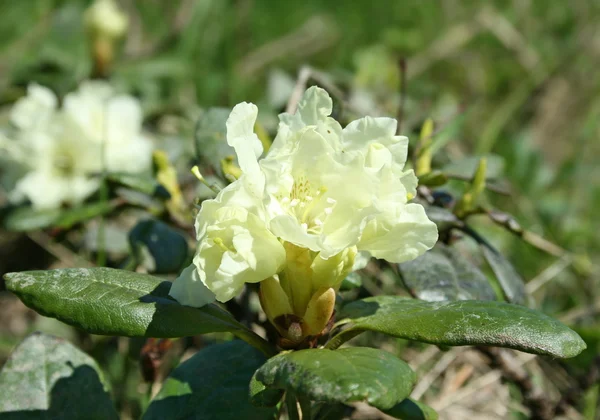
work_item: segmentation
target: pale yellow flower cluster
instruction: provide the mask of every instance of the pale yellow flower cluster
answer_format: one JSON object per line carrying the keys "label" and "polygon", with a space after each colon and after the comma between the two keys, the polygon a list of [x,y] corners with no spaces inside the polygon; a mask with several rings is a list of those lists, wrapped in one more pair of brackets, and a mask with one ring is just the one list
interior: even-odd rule
{"label": "pale yellow flower cluster", "polygon": [[26,96],[16,102],[10,116],[11,128],[0,139],[0,144],[5,170],[3,182],[9,193],[10,200],[16,203],[29,200],[35,208],[56,208],[64,204],[79,204],[99,188],[101,171],[136,173],[150,169],[152,148],[151,140],[142,134],[142,113],[140,103],[129,95],[117,95],[107,82],[91,81],[82,84],[77,91],[65,96],[62,107],[58,107],[58,99],[51,90],[36,84],[30,85]]}
{"label": "pale yellow flower cluster", "polygon": [[[313,87],[306,91],[295,114],[282,114],[277,135],[267,155],[259,160],[263,150],[254,128],[258,111],[254,104],[240,103],[231,112],[227,125],[227,141],[236,151],[242,176],[219,193],[216,199],[204,202],[196,220],[198,250],[193,263],[174,283],[170,294],[183,304],[198,307],[214,300],[224,302],[236,296],[245,284],[261,282],[261,302],[269,318],[285,337],[290,318],[303,327],[295,338],[317,334],[324,326],[332,312],[335,294],[344,278],[352,269],[358,251],[396,263],[414,259],[432,247],[437,239],[437,227],[428,219],[422,206],[407,200],[416,194],[417,179],[412,170],[404,170],[407,154],[408,138],[396,135],[397,121],[390,118],[364,118],[354,121],[344,128],[331,116],[332,100],[324,89]],[[320,324],[315,328],[305,319],[310,319]],[[282,316],[289,321],[276,320]]]}

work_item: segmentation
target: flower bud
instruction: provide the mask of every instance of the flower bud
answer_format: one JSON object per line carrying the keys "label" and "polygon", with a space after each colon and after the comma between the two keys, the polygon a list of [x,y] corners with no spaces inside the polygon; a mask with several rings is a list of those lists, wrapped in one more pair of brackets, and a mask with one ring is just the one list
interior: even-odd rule
{"label": "flower bud", "polygon": [[84,24],[89,33],[91,43],[94,66],[94,76],[99,77],[105,77],[109,74],[115,55],[115,42],[124,36],[127,30],[129,21],[128,16],[120,10],[114,0],[97,0],[85,11],[84,18]]}
{"label": "flower bud", "polygon": [[276,321],[279,317],[294,313],[287,296],[281,286],[279,281],[273,277],[270,277],[260,282],[260,291],[259,296],[261,305],[270,322],[275,326],[282,335],[286,333],[284,326],[278,324]]}
{"label": "flower bud", "polygon": [[351,271],[357,251],[355,247],[350,247],[327,259],[322,258],[320,253],[285,242],[284,247],[286,251],[286,266],[280,274],[281,285],[289,299],[295,314],[300,317],[304,317],[310,300],[318,290],[331,288],[335,291],[339,289],[342,281]]}
{"label": "flower bud", "polygon": [[311,265],[312,275],[312,280],[311,284],[313,292],[318,289],[324,287],[330,287],[337,291],[343,280],[352,270],[357,252],[356,247],[350,247],[328,259],[324,259],[318,256],[314,259]]}
{"label": "flower bud", "polygon": [[421,130],[417,154],[417,157],[415,173],[419,177],[431,172],[432,148],[433,120],[429,118],[424,123]]}
{"label": "flower bud", "polygon": [[306,312],[303,321],[303,332],[305,336],[314,336],[320,334],[326,327],[333,314],[335,305],[336,293],[333,288],[320,288],[312,297],[307,306]]}
{"label": "flower bud", "polygon": [[114,0],[97,0],[85,11],[84,18],[84,22],[87,29],[91,32],[93,37],[100,37],[112,39],[116,39],[120,38],[126,33],[129,21],[127,15],[122,12]]}
{"label": "flower bud", "polygon": [[470,212],[476,209],[480,197],[485,189],[486,183],[487,158],[481,158],[470,185],[468,189],[463,195],[453,210],[457,216],[461,218],[466,216]]}
{"label": "flower bud", "polygon": [[284,269],[280,276],[281,284],[290,301],[295,315],[302,317],[304,314],[309,301],[313,293],[312,286],[312,271],[311,267],[314,257],[313,252],[306,248],[302,248],[285,241],[284,246],[286,253],[286,264]]}
{"label": "flower bud", "polygon": [[300,247],[288,242],[284,242],[283,247],[286,253],[286,259],[283,268],[278,274],[279,279],[271,277],[261,282],[260,287],[260,302],[269,320],[276,328],[288,345],[292,347],[303,342],[306,338],[320,335],[327,326],[334,312],[336,293],[344,279],[352,270],[357,252],[356,247],[350,247],[327,259],[322,258],[320,254],[307,248]]}

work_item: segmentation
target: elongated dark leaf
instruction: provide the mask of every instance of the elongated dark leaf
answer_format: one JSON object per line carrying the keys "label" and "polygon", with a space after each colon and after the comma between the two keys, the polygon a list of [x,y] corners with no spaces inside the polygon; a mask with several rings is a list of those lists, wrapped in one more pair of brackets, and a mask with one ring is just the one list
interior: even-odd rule
{"label": "elongated dark leaf", "polygon": [[531,353],[548,355],[565,358],[577,355],[587,346],[578,334],[560,322],[541,313],[521,306],[500,302],[486,301],[425,302],[420,300],[391,296],[378,296],[353,302],[343,307],[338,319],[344,319],[351,325],[328,343],[327,347],[335,348],[348,339],[366,330],[381,332],[392,336],[440,345],[458,346],[463,345],[477,345],[507,347]]}
{"label": "elongated dark leaf", "polygon": [[70,418],[75,419],[118,419],[118,415],[111,400],[108,387],[98,366],[94,360],[65,340],[39,333],[34,333],[26,338],[13,352],[0,373],[0,418],[7,419]]}
{"label": "elongated dark leaf", "polygon": [[228,313],[215,305],[209,305],[199,309],[181,305],[167,295],[172,284],[148,275],[107,268],[93,268],[89,269],[66,269],[5,274],[7,288],[14,293],[28,306],[46,316],[54,317],[66,323],[95,334],[154,337],[181,337],[211,332],[247,330]]}
{"label": "elongated dark leaf", "polygon": [[53,227],[69,228],[76,224],[111,212],[118,204],[112,201],[102,202],[92,203],[69,209],[61,209],[37,210],[31,207],[18,207],[8,212],[3,221],[5,228],[12,231],[28,231]]}
{"label": "elongated dark leaf", "polygon": [[525,304],[527,297],[524,283],[521,277],[509,261],[500,253],[496,250],[484,244],[480,244],[480,248],[485,258],[495,275],[508,301],[517,304]]}
{"label": "elongated dark leaf", "polygon": [[391,354],[378,349],[357,347],[336,350],[320,349],[301,350],[282,354],[268,360],[256,373],[257,380],[269,387],[280,389],[290,389],[315,401],[340,402],[365,401],[378,408],[389,409],[409,395],[415,383],[415,374],[406,363]]}
{"label": "elongated dark leaf", "polygon": [[158,181],[148,174],[149,175],[144,175],[128,173],[110,173],[108,176],[108,180],[112,182],[129,188],[133,190],[138,191],[151,196],[155,196],[166,199],[170,198],[170,194]]}
{"label": "elongated dark leaf", "polygon": [[262,354],[252,347],[241,341],[236,340],[230,342],[211,346],[202,350],[177,367],[165,381],[161,390],[152,401],[143,417],[144,420],[180,419],[233,420],[246,419],[250,420],[275,419],[276,408],[258,408],[249,403],[249,386],[252,375],[266,360]]}
{"label": "elongated dark leaf", "polygon": [[451,247],[439,243],[432,249],[417,259],[397,265],[403,282],[412,295],[426,301],[481,300],[496,300],[496,295],[486,276],[460,253]]}

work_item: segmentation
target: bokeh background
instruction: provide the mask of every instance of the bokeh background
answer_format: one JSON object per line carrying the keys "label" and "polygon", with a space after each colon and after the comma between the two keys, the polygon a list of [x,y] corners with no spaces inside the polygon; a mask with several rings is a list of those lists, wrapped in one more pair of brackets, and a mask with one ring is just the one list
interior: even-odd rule
{"label": "bokeh background", "polygon": [[[123,0],[119,2],[131,20],[111,74],[111,82],[138,97],[144,108],[146,129],[156,134],[174,159],[193,149],[195,120],[209,107],[231,107],[242,100],[258,103],[265,129],[274,130],[277,113],[283,111],[300,71],[310,68],[320,84],[338,87],[350,115],[370,114],[396,116],[402,103],[402,132],[415,142],[425,118],[432,118],[436,128],[434,165],[470,178],[478,157],[486,156],[504,194],[488,194],[491,204],[513,215],[522,227],[555,245],[552,253],[541,250],[483,219],[475,224],[507,256],[528,283],[535,282],[535,306],[561,319],[577,325],[589,344],[600,340],[600,283],[598,266],[600,246],[600,63],[600,0],[501,0],[484,2],[465,0],[344,1],[196,0]],[[90,1],[29,0],[25,1],[0,0],[0,124],[7,125],[10,107],[34,80],[63,96],[91,75],[90,45],[81,18]],[[58,335],[78,335],[32,313],[6,292],[0,292],[0,363],[19,340],[30,331],[47,328]],[[27,234],[0,231],[0,272],[60,266],[55,252],[48,252],[42,241]],[[113,359],[113,370],[119,373],[123,362]],[[189,170],[189,158],[178,163]]]}

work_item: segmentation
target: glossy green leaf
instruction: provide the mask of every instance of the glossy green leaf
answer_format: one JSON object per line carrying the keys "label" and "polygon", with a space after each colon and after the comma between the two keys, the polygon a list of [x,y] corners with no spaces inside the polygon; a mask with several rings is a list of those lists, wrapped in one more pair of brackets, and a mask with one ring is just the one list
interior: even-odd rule
{"label": "glossy green leaf", "polygon": [[334,350],[322,349],[310,349],[284,353],[270,359],[256,372],[256,378],[268,387],[293,390],[296,394],[303,395],[315,401],[340,402],[366,401],[377,408],[389,409],[409,395],[415,383],[415,374],[406,363],[391,354],[378,349],[358,347]]}
{"label": "glossy green leaf", "polygon": [[439,242],[433,249],[414,260],[400,264],[398,266],[402,281],[411,294],[425,301],[482,300],[495,300],[496,296],[494,291],[485,275],[459,252],[452,247],[446,246]]}
{"label": "glossy green leaf", "polygon": [[438,420],[438,413],[432,408],[423,403],[407,398],[390,409],[384,411],[387,415],[403,420]]}
{"label": "glossy green leaf", "polygon": [[249,384],[254,371],[266,361],[265,357],[254,348],[241,341],[236,340],[229,342],[210,346],[203,349],[177,367],[165,381],[162,388],[151,403],[143,417],[144,420],[181,419],[250,420],[275,419],[276,408],[261,408],[251,405],[249,398]]}
{"label": "glossy green leaf", "polygon": [[536,354],[544,354],[563,358],[574,357],[587,347],[578,334],[560,322],[542,313],[521,306],[501,302],[489,301],[426,302],[419,300],[393,296],[378,296],[349,303],[342,308],[338,318],[350,326],[329,341],[327,347],[334,348],[363,331],[367,330],[380,332],[396,337],[445,346],[478,345],[506,347]]}
{"label": "glossy green leaf", "polygon": [[480,249],[498,281],[508,301],[517,304],[526,304],[527,297],[524,283],[521,277],[509,261],[498,251],[484,244],[480,244]]}
{"label": "glossy green leaf", "polygon": [[65,340],[39,333],[34,333],[26,338],[13,352],[0,372],[0,417],[4,419],[76,418],[95,419],[119,419],[111,399],[108,386],[99,367],[93,359]]}
{"label": "glossy green leaf", "polygon": [[188,252],[188,246],[186,238],[179,232],[163,222],[156,220],[151,219],[138,222],[134,227],[129,234],[129,242],[136,260],[141,264],[151,273],[176,273],[180,271],[187,260]]}
{"label": "glossy green leaf", "polygon": [[94,334],[146,337],[169,338],[188,336],[213,332],[230,331],[244,339],[263,347],[268,352],[264,341],[234,319],[232,315],[213,304],[200,308],[194,308],[181,305],[167,295],[172,283],[143,274],[107,268],[92,268],[90,269],[67,269],[13,273],[5,275],[7,289],[13,292],[28,306],[43,315],[53,317]]}
{"label": "glossy green leaf", "polygon": [[148,195],[160,197],[166,199],[170,198],[170,194],[156,179],[149,175],[144,175],[129,173],[110,173],[108,176],[108,180],[113,183],[127,187],[133,190],[141,192]]}
{"label": "glossy green leaf", "polygon": [[67,229],[76,224],[111,212],[118,204],[112,201],[92,203],[73,208],[65,209],[61,209],[37,210],[32,207],[18,207],[11,210],[5,215],[3,222],[5,229],[13,231],[29,231],[51,227],[58,227]]}

